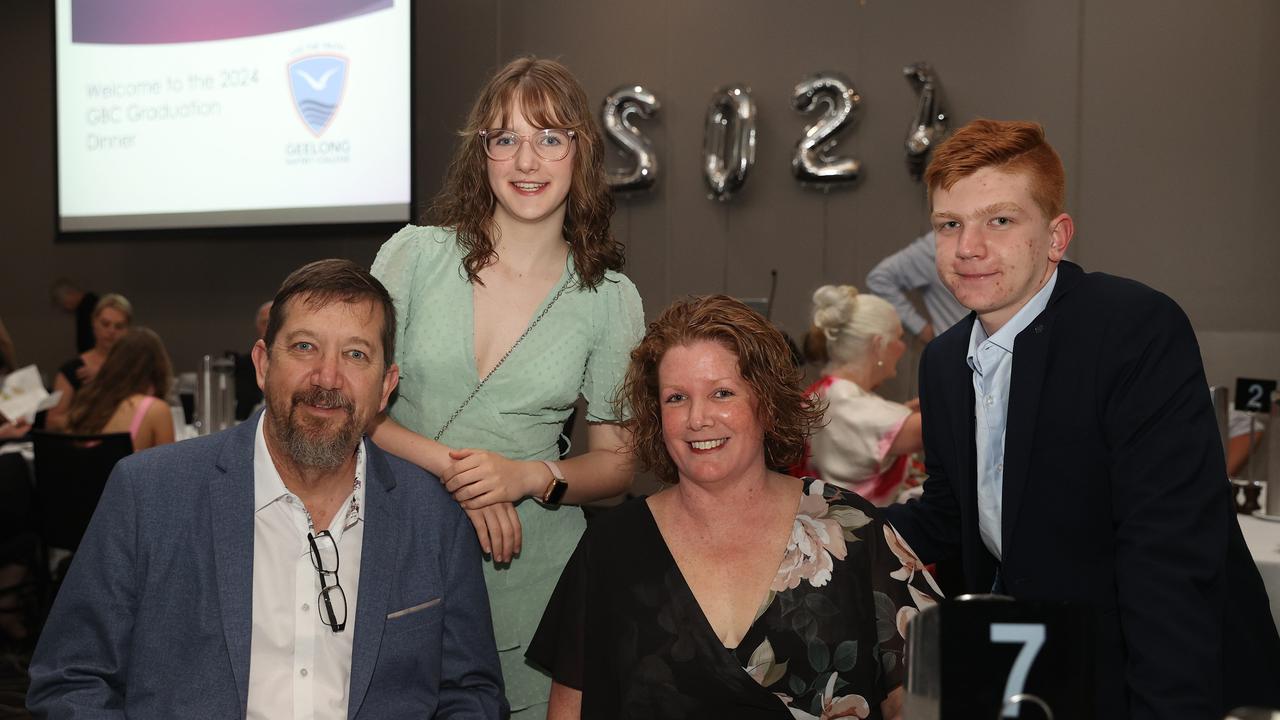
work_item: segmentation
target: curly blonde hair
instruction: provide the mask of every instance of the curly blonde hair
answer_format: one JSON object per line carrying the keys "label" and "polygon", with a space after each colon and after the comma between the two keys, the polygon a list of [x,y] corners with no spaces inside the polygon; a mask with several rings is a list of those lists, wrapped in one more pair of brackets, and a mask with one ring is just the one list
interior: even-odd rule
{"label": "curly blonde hair", "polygon": [[459,136],[462,140],[452,158],[442,190],[434,199],[427,213],[429,222],[454,229],[458,242],[466,252],[463,265],[470,281],[480,282],[478,273],[496,259],[495,247],[498,230],[493,218],[496,200],[487,179],[487,161],[479,131],[505,125],[511,108],[518,105],[528,121],[538,127],[574,130],[576,147],[563,234],[569,245],[581,289],[596,289],[607,270],[622,270],[625,250],[611,233],[610,220],[616,206],[605,176],[603,156],[603,137],[583,89],[563,63],[529,56],[517,58],[496,73],[480,93]]}
{"label": "curly blonde hair", "polygon": [[632,437],[629,449],[644,470],[651,471],[662,481],[673,485],[679,477],[663,440],[658,368],[668,350],[700,341],[713,341],[721,344],[738,358],[739,371],[755,397],[757,417],[764,429],[765,462],[770,468],[786,468],[801,460],[807,436],[821,421],[826,407],[804,393],[802,370],[795,365],[789,345],[780,331],[739,300],[721,294],[677,300],[649,325],[646,334],[634,350],[615,403]]}

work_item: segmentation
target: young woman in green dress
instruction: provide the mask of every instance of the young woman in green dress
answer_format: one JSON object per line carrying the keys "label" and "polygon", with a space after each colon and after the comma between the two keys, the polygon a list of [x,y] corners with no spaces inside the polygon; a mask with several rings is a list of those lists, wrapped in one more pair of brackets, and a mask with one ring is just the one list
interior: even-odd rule
{"label": "young woman in green dress", "polygon": [[[513,712],[532,717],[545,712],[550,679],[524,662],[524,652],[559,575],[586,525],[576,505],[624,493],[632,480],[632,462],[623,450],[628,440],[611,402],[644,326],[641,302],[634,285],[621,273],[623,250],[608,228],[614,204],[603,173],[603,140],[581,86],[561,63],[521,57],[500,70],[484,88],[471,111],[442,190],[428,212],[435,226],[407,226],[381,247],[372,269],[394,297],[398,314],[399,396],[372,435],[380,447],[414,462],[440,477],[473,521],[483,550],[490,556],[486,576],[507,693]],[[560,462],[557,439],[580,394],[587,402],[588,450]]]}

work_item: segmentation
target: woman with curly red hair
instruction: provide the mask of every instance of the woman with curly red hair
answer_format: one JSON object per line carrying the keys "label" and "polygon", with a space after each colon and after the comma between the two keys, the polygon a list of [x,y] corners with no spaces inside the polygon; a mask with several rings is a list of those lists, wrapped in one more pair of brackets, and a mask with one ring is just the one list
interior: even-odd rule
{"label": "woman with curly red hair", "polygon": [[[626,435],[611,402],[632,348],[644,329],[641,302],[633,284],[621,272],[624,251],[609,229],[614,203],[604,176],[602,137],[581,86],[562,64],[545,59],[519,58],[497,72],[481,92],[469,116],[443,188],[429,210],[434,227],[407,226],[382,247],[372,269],[392,294],[398,312],[399,395],[373,436],[379,446],[416,463],[440,477],[472,519],[484,551],[492,556],[485,573],[509,703],[513,711],[540,715],[548,696],[550,680],[524,663],[523,652],[555,582],[586,524],[581,512],[560,503],[579,504],[624,493],[632,478]],[[587,400],[588,450],[559,463],[559,433],[580,394]]]}
{"label": "woman with curly red hair", "polygon": [[801,374],[781,333],[741,302],[721,295],[678,301],[653,322],[634,352],[618,401],[626,407],[636,459],[667,485],[659,493],[623,504],[592,523],[563,573],[527,656],[551,672],[554,682],[547,716],[555,720],[734,717],[743,720],[897,717],[902,705],[906,622],[939,594],[911,552],[865,498],[812,478],[801,479],[770,470],[797,462],[808,432],[822,417],[822,407],[805,396]]}

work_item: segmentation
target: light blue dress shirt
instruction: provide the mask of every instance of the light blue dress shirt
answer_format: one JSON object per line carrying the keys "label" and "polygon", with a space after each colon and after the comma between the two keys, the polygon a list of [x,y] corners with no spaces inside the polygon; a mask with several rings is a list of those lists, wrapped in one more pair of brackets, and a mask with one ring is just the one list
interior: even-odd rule
{"label": "light blue dress shirt", "polygon": [[975,405],[975,435],[977,482],[977,499],[980,536],[988,550],[998,559],[1002,558],[1002,497],[1005,442],[1009,394],[1015,339],[1047,306],[1057,279],[1056,268],[1045,286],[1002,327],[994,335],[988,336],[980,320],[974,321],[966,360],[972,371]]}
{"label": "light blue dress shirt", "polygon": [[[905,330],[913,335],[918,335],[927,323],[932,325],[935,334],[940,334],[968,315],[969,310],[960,304],[941,281],[936,266],[936,235],[930,231],[899,251],[885,258],[866,277],[867,288],[873,293],[890,302],[898,313]],[[906,294],[909,290],[919,290],[928,318],[921,315]]]}

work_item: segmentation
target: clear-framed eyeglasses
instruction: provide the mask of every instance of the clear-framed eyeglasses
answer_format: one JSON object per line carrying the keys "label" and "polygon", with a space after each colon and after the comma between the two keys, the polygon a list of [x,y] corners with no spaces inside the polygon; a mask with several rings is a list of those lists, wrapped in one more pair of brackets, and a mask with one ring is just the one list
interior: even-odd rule
{"label": "clear-framed eyeglasses", "polygon": [[507,160],[515,157],[522,143],[529,142],[538,157],[547,161],[556,161],[564,159],[568,154],[572,143],[576,138],[576,132],[572,130],[558,129],[543,129],[528,135],[521,135],[511,130],[498,128],[479,131],[486,154],[490,159],[497,161]]}
{"label": "clear-framed eyeglasses", "polygon": [[336,541],[327,529],[316,534],[308,533],[311,561],[319,576],[321,588],[316,604],[321,622],[335,632],[343,632],[347,621],[347,602],[338,577],[339,559]]}

